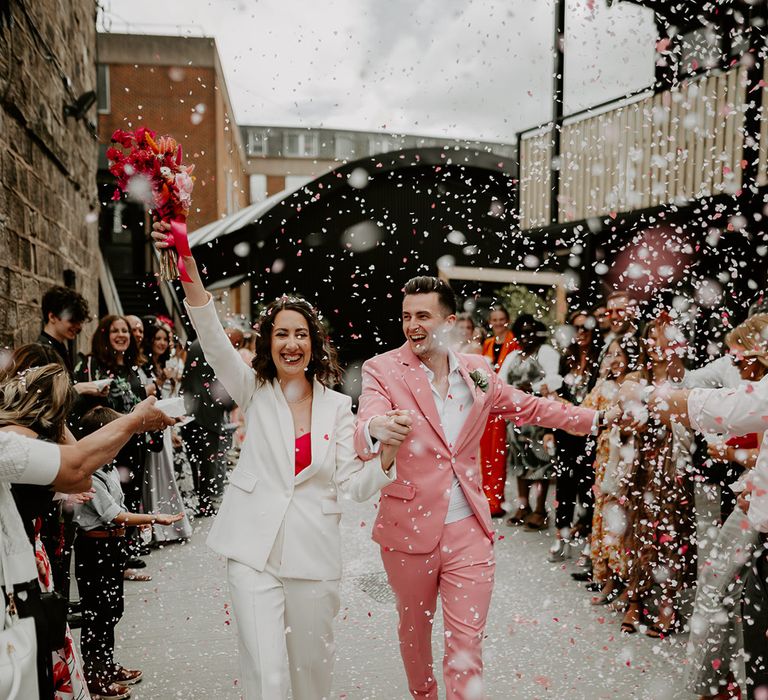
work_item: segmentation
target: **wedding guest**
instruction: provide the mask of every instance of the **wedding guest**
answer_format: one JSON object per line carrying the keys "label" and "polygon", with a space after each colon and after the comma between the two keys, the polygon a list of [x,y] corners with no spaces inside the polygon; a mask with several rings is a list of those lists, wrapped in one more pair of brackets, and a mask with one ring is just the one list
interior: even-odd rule
{"label": "wedding guest", "polygon": [[187,414],[194,417],[194,421],[182,426],[181,433],[191,466],[198,503],[198,515],[202,517],[215,516],[218,502],[222,495],[226,473],[226,466],[224,460],[225,416],[232,407],[233,402],[206,359],[199,338],[189,346],[181,387],[185,402]]}
{"label": "wedding guest", "polygon": [[[738,687],[737,678],[740,674],[738,641],[744,635],[738,609],[751,558],[759,544],[759,534],[749,526],[746,513],[735,507],[724,521],[700,571],[693,613],[691,617],[688,647],[689,664],[687,678],[687,688],[704,699],[717,698],[719,694],[735,693]],[[690,388],[698,380],[701,384],[739,386],[742,381],[758,382],[768,373],[768,353],[765,333],[768,328],[768,315],[760,314],[749,318],[730,332],[725,340],[730,350],[726,363],[716,361],[701,370],[686,373],[685,384]],[[756,463],[759,447],[758,434],[754,434],[710,445],[709,454],[715,460],[737,465],[742,469],[752,469]],[[728,481],[721,487],[733,492]],[[737,372],[738,382],[733,381],[732,370]]]}
{"label": "wedding guest", "polygon": [[128,324],[131,334],[136,342],[137,348],[143,348],[144,344],[145,325],[142,319],[134,315],[126,315],[124,318]]}
{"label": "wedding guest", "polygon": [[[91,381],[74,382],[74,364],[70,345],[82,331],[83,324],[89,320],[89,308],[87,300],[75,290],[66,287],[56,286],[47,290],[42,298],[41,305],[43,329],[35,342],[48,348],[55,353],[56,359],[47,359],[64,363],[75,391],[78,395],[91,396],[100,396],[106,392]],[[42,540],[49,554],[52,574],[55,590],[69,601],[70,595],[70,581],[71,555],[76,529],[71,519],[71,510],[60,511],[56,508],[56,512],[44,517],[40,530]]]}
{"label": "wedding guest", "polygon": [[455,330],[456,330],[456,344],[455,351],[458,352],[472,354],[482,354],[482,343],[477,340],[477,325],[474,321],[470,313],[458,314]]}
{"label": "wedding guest", "polygon": [[[480,460],[483,478],[483,488],[488,500],[492,517],[503,517],[506,512],[503,508],[507,466],[507,433],[506,422],[503,418],[494,415],[489,417],[480,447]],[[492,336],[485,340],[482,354],[490,363],[495,373],[499,372],[503,363],[509,354],[520,346],[509,327],[510,317],[505,307],[499,305],[491,308],[489,318]]]}
{"label": "wedding guest", "polygon": [[[175,478],[174,459],[173,428],[168,427],[160,439],[162,446],[160,450],[149,452],[146,456],[143,485],[142,500],[144,509],[148,512],[171,512],[175,513],[184,511],[184,504]],[[143,353],[147,360],[145,371],[155,387],[158,398],[167,399],[177,395],[177,378],[166,368],[171,354],[171,330],[165,325],[158,323],[145,329]],[[183,518],[171,525],[155,524],[152,528],[152,536],[154,544],[188,540],[192,533],[192,527],[185,513]]]}
{"label": "wedding guest", "polygon": [[598,337],[602,340],[604,345],[607,334],[610,332],[610,328],[611,322],[605,306],[602,305],[597,307],[593,310],[592,314],[596,321],[596,330]]}
{"label": "wedding guest", "polygon": [[[8,426],[0,429],[0,514],[0,535],[6,555],[3,559],[8,568],[4,571],[0,560],[0,582],[10,581],[14,591],[3,590],[7,602],[12,594],[20,617],[34,617],[39,650],[44,651],[48,642],[48,624],[41,602],[38,575],[33,548],[29,544],[22,519],[15,505],[9,483],[47,486],[64,493],[80,493],[90,489],[92,473],[103,463],[110,460],[135,433],[164,427],[175,422],[153,407],[154,400],[143,402],[129,415],[122,418],[112,426],[73,444],[58,445],[37,440],[35,432],[29,428],[15,424],[20,411],[10,412]],[[3,377],[0,394],[4,399],[22,395],[25,402],[38,400],[37,394],[31,394],[22,387],[22,376]],[[38,685],[43,697],[51,697],[52,690],[50,670],[51,656],[41,652],[38,656]],[[60,377],[61,364],[38,368],[51,378]]]}
{"label": "wedding guest", "polygon": [[[643,620],[645,610],[655,607],[658,612],[647,627],[646,636],[664,638],[673,632],[679,622],[679,592],[694,582],[696,573],[696,533],[693,485],[691,464],[692,432],[678,421],[662,422],[651,414],[643,431],[636,436],[634,465],[621,492],[624,510],[628,523],[624,545],[632,554],[628,575],[627,597],[628,605],[622,625],[622,632],[634,633]],[[656,319],[648,323],[641,336],[641,351],[638,363],[639,370],[631,377],[651,386],[680,385],[684,374],[682,336],[667,314],[662,312]],[[660,587],[659,598],[651,598],[655,585]]]}
{"label": "wedding guest", "polygon": [[[212,298],[202,285],[193,256],[183,260],[193,282],[181,282],[186,296],[185,305],[208,363],[246,417],[247,431],[244,445],[208,539],[209,547],[227,558],[227,575],[237,625],[244,694],[247,700],[288,698],[289,690],[295,700],[312,700],[330,696],[334,657],[333,620],[338,611],[341,558],[339,490],[362,502],[394,480],[393,462],[398,447],[388,446],[381,456],[365,464],[357,458],[353,442],[354,423],[350,398],[330,389],[341,378],[336,355],[316,311],[302,298],[282,297],[267,306],[260,318],[256,352],[251,367],[245,365],[222,328]],[[155,223],[153,236],[159,249],[166,247],[167,224]]]}
{"label": "wedding guest", "polygon": [[[121,465],[118,457],[114,462],[104,466],[93,475],[93,500],[75,506],[75,521],[82,531],[75,543],[75,572],[83,608],[83,622],[81,644],[85,675],[89,692],[106,700],[122,700],[131,696],[127,686],[138,683],[143,675],[140,670],[124,668],[114,660],[115,628],[122,616],[124,608],[124,574],[128,552],[125,541],[126,526],[140,527],[158,525],[170,526],[184,517],[183,513],[170,514],[138,513],[130,512],[127,508],[118,469]],[[106,407],[95,407],[83,416],[80,423],[83,434],[89,435],[111,422],[120,418],[120,413]]]}
{"label": "wedding guest", "polygon": [[[139,371],[137,361],[141,353],[125,317],[117,315],[108,315],[101,319],[92,339],[91,353],[81,361],[76,370],[76,377],[85,380],[109,380],[108,391],[105,397],[88,397],[83,403],[81,415],[96,406],[106,406],[122,414],[128,413],[146,396],[145,381]],[[122,450],[118,461],[123,469],[122,482],[126,500],[126,507],[132,512],[140,512],[142,508],[142,491],[147,448],[156,449],[163,446],[156,437],[149,442],[142,436],[136,436]],[[129,539],[132,544],[132,557],[127,561],[130,565],[126,576],[134,580],[149,580],[149,577],[134,571],[147,565],[138,556],[140,549],[137,530],[131,529]]]}
{"label": "wedding guest", "polygon": [[625,290],[616,290],[608,295],[606,302],[606,316],[608,320],[608,332],[604,335],[605,344],[599,360],[602,361],[602,356],[607,350],[609,343],[617,337],[629,334],[635,335],[638,330],[638,315],[639,311],[637,303],[631,293]]}
{"label": "wedding guest", "polygon": [[[764,339],[764,335],[768,333],[768,314],[763,313],[751,316],[730,331],[725,338],[725,344],[728,349],[728,353],[708,363],[703,367],[686,371],[683,381],[684,386],[688,388],[712,388],[735,387],[745,381],[757,381],[763,376],[764,367],[752,354],[745,356],[745,351],[752,353],[759,350]],[[716,484],[720,489],[720,518],[723,524],[735,508],[735,495],[730,486],[744,470],[740,464],[717,461],[703,472],[707,483]]]}
{"label": "wedding guest", "polygon": [[[28,346],[15,356],[11,371],[11,378],[4,382],[0,391],[0,429],[25,428],[31,437],[52,443],[62,443],[68,440],[66,424],[73,398],[69,376],[65,368],[58,360],[38,366],[27,364],[30,359],[36,359],[34,350]],[[56,628],[52,620],[37,646],[40,691],[42,699],[65,700],[68,689],[81,694],[86,690],[80,664],[75,653],[71,633],[65,619],[66,607]],[[53,507],[56,494],[48,485],[12,484],[12,492],[17,511],[21,517],[31,550],[36,553],[38,568],[37,584],[41,593],[49,593],[53,588],[50,578],[50,564],[39,535],[40,521]],[[36,345],[39,350],[36,354],[44,360],[47,353],[56,355],[50,348]],[[83,498],[88,498],[90,494],[83,494]]]}
{"label": "wedding guest", "polygon": [[[755,464],[741,484],[744,488],[739,498],[739,504],[747,518],[740,530],[753,529],[763,540],[768,532],[768,435],[765,431],[765,416],[768,411],[768,377],[757,382],[732,388],[716,389],[712,388],[674,389],[663,386],[647,391],[635,383],[624,383],[620,397],[620,406],[624,413],[622,420],[630,427],[642,426],[642,414],[646,411],[664,421],[675,420],[704,434],[743,435],[751,432],[764,433]],[[743,613],[746,624],[764,625],[764,607],[768,602],[761,594],[762,586],[756,590],[750,587],[750,598],[744,598]],[[708,694],[714,692],[716,698],[739,697],[739,689],[727,675],[732,672],[729,664],[717,664],[726,676],[715,687],[703,690]],[[713,569],[715,574],[729,556],[724,558],[715,557]],[[727,567],[722,582],[726,588],[730,588]],[[698,674],[699,668],[697,664],[691,671],[692,675]],[[764,343],[759,354],[766,352]],[[748,637],[752,644],[752,628]],[[750,666],[750,672],[757,670]]]}
{"label": "wedding guest", "polygon": [[[188,454],[178,426],[174,426],[171,433],[171,442],[173,447],[174,473],[175,479],[187,516],[191,520],[199,508],[192,468]],[[181,390],[186,358],[186,348],[176,335],[171,334],[171,357],[166,361],[165,371],[168,378],[173,380],[171,398],[183,396]]]}
{"label": "wedding guest", "polygon": [[[556,508],[555,513],[555,542],[547,557],[552,564],[569,557],[569,542],[587,536],[591,528],[594,474],[591,464],[594,440],[586,437],[574,436],[564,431],[555,431]],[[568,316],[568,327],[574,332],[560,362],[560,373],[564,378],[558,394],[561,398],[575,405],[582,405],[587,395],[598,379],[598,358],[602,344],[594,317],[584,310],[575,310]],[[580,509],[577,518],[577,501]]]}
{"label": "wedding guest", "polygon": [[[74,364],[71,351],[68,344],[76,339],[82,330],[83,324],[89,320],[89,308],[87,300],[74,290],[64,287],[56,286],[47,290],[42,298],[41,304],[43,328],[36,342],[49,346],[55,351],[66,368],[69,375],[74,379]],[[86,388],[85,393],[93,393]]]}
{"label": "wedding guest", "polygon": [[[518,509],[507,521],[509,525],[524,525],[526,530],[537,531],[546,529],[548,520],[545,507],[550,478],[554,471],[554,434],[551,430],[532,424],[508,427],[508,457],[509,473],[516,477]],[[556,393],[562,387],[562,378],[559,373],[560,357],[556,350],[546,342],[547,336],[546,326],[529,314],[521,314],[513,323],[512,332],[520,346],[511,352],[504,361],[498,373],[502,380],[521,391],[543,396]]]}
{"label": "wedding guest", "polygon": [[[594,472],[594,505],[590,530],[589,555],[592,581],[594,585],[589,587],[597,591],[591,602],[596,605],[612,603],[622,595],[628,580],[629,555],[624,543],[623,517],[624,509],[620,502],[620,488],[628,475],[631,457],[622,456],[622,449],[634,455],[634,435],[621,435],[618,426],[604,427],[598,434],[593,468]],[[636,368],[640,349],[637,339],[631,333],[614,339],[610,344],[601,367],[601,377],[583,402],[584,406],[606,411],[615,403],[618,390],[628,374]]]}

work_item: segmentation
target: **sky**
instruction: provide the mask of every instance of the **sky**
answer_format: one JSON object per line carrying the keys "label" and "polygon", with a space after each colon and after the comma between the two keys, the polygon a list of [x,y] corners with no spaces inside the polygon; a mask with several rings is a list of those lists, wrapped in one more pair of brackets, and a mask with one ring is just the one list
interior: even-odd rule
{"label": "sky", "polygon": [[[517,131],[546,122],[551,117],[554,8],[553,0],[215,0],[101,0],[99,31],[215,37],[237,123],[384,131],[514,143]],[[652,12],[624,1],[607,8],[605,0],[567,0],[565,95],[566,114],[619,96],[652,83],[655,36]]]}

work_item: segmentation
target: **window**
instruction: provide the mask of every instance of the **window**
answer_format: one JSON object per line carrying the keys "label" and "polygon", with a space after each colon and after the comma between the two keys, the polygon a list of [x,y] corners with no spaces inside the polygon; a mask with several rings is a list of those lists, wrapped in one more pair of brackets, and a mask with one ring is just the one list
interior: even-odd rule
{"label": "window", "polygon": [[350,160],[356,158],[356,143],[354,137],[347,135],[336,135],[334,147],[334,155],[337,160]]}
{"label": "window", "polygon": [[97,113],[106,114],[110,112],[110,99],[109,66],[104,64],[97,64]]}
{"label": "window", "polygon": [[283,134],[283,157],[316,157],[319,153],[319,136],[317,133],[305,132],[287,132]]}
{"label": "window", "polygon": [[268,152],[268,130],[253,129],[249,129],[247,133],[247,142],[246,147],[248,156],[266,156]]}

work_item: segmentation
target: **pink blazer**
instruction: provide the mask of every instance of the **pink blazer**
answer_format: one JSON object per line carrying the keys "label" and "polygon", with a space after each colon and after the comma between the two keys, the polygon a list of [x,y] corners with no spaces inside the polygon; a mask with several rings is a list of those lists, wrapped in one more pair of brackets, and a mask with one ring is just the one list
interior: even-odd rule
{"label": "pink blazer", "polygon": [[[427,376],[420,361],[406,345],[368,360],[363,366],[362,390],[355,433],[355,448],[362,459],[372,459],[365,437],[364,428],[370,418],[393,409],[407,409],[413,413],[413,429],[396,456],[396,481],[382,489],[379,510],[372,535],[374,541],[386,548],[409,553],[428,553],[437,546],[446,516],[453,475],[455,473],[471,507],[488,536],[493,537],[488,501],[482,491],[482,476],[478,461],[479,443],[490,415],[500,415],[518,425],[531,424],[562,429],[575,434],[587,434],[592,430],[595,414],[594,410],[532,396],[508,385],[491,371],[483,356],[457,354],[461,374],[471,389],[474,401],[453,450],[449,448],[443,432]],[[469,375],[477,369],[487,382],[484,389]]]}

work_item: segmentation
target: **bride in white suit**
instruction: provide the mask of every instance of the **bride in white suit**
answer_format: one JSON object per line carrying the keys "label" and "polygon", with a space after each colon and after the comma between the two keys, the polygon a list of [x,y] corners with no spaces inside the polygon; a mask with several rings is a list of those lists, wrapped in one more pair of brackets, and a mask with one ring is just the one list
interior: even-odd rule
{"label": "bride in white suit", "polygon": [[[342,571],[339,491],[360,502],[369,499],[395,478],[393,463],[397,447],[383,446],[380,458],[364,463],[357,458],[353,444],[354,421],[350,398],[329,388],[340,378],[334,352],[313,308],[303,299],[288,296],[271,303],[260,318],[256,354],[251,367],[246,365],[227,339],[209,294],[205,291],[192,256],[183,259],[193,282],[184,284],[185,304],[204,353],[220,382],[245,414],[246,440],[208,538],[208,546],[227,558],[227,575],[237,627],[245,699],[279,700],[288,697],[289,687],[295,700],[329,699],[334,658],[333,620],[339,609],[339,584]],[[155,223],[153,236],[159,249],[164,248],[168,224]]]}

